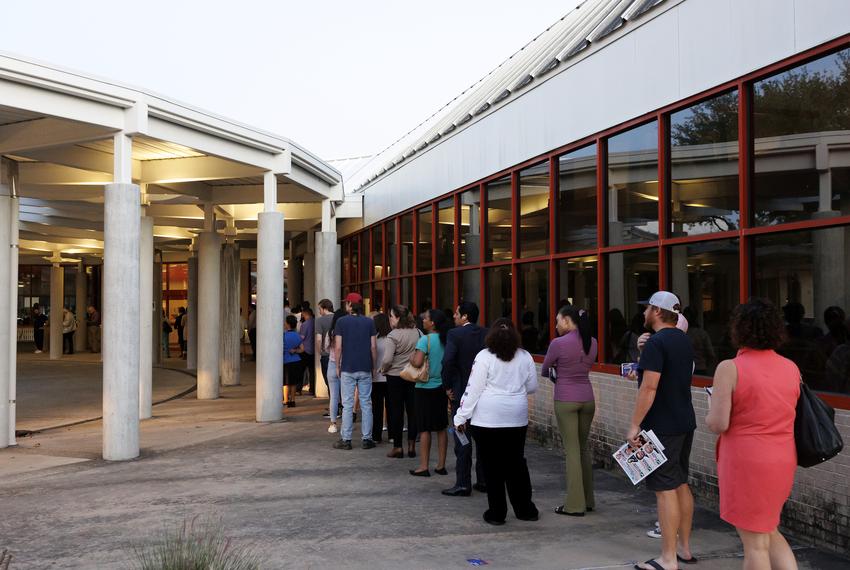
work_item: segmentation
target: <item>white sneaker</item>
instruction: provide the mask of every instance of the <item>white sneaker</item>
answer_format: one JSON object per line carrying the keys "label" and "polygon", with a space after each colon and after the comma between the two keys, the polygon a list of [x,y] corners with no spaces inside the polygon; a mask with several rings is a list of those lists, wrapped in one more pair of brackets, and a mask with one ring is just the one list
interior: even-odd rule
{"label": "white sneaker", "polygon": [[327,431],[331,434],[334,434],[338,432],[338,429],[336,425],[336,424],[331,423]]}
{"label": "white sneaker", "polygon": [[40,350],[36,349],[34,352],[34,354],[40,354],[43,352]]}
{"label": "white sneaker", "polygon": [[662,538],[661,530],[660,525],[657,521],[656,524],[654,528],[653,529],[646,532],[647,536],[651,538],[660,539]]}

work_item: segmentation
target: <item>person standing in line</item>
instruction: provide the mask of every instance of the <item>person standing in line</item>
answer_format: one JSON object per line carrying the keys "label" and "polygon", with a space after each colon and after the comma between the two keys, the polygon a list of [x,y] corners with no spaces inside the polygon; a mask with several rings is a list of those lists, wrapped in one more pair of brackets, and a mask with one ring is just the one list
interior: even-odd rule
{"label": "person standing in line", "polygon": [[415,388],[414,384],[405,380],[400,377],[401,372],[410,361],[420,336],[412,314],[408,308],[398,304],[389,311],[389,322],[393,329],[387,337],[387,344],[382,361],[381,368],[387,379],[388,429],[388,437],[393,443],[393,447],[386,455],[391,458],[404,458],[404,452],[402,447],[405,412],[407,416],[407,455],[412,458],[416,457],[415,445],[418,434],[414,410],[414,398]]}
{"label": "person standing in line", "polygon": [[[373,421],[372,438],[374,442],[381,443],[383,439],[384,418],[387,407],[387,380],[385,375],[381,373],[378,366],[373,374],[371,400],[372,398]],[[376,346],[377,363],[382,363],[387,347],[387,337],[392,330],[388,317],[381,312],[372,317],[377,331]]]}
{"label": "person standing in line", "polygon": [[77,328],[77,323],[74,315],[66,306],[63,310],[62,320],[63,338],[63,354],[74,355],[73,335]]}
{"label": "person standing in line", "polygon": [[178,309],[178,313],[175,319],[175,327],[177,331],[179,348],[180,348],[180,358],[182,359],[186,357],[186,342],[184,332],[186,325],[186,311],[185,307],[181,306]]}
{"label": "person standing in line", "polygon": [[301,355],[304,367],[307,373],[309,394],[314,397],[316,392],[315,387],[315,321],[312,309],[308,307],[304,307],[301,313],[303,321],[299,330],[299,333],[302,339],[304,351]]}
{"label": "person standing in line", "polygon": [[284,374],[285,378],[284,393],[284,405],[287,407],[295,407],[295,403],[294,396],[297,388],[303,381],[303,363],[300,355],[304,352],[301,336],[295,330],[297,324],[297,320],[295,316],[290,314],[286,318],[285,322],[284,345]]}
{"label": "person standing in line", "polygon": [[34,340],[36,348],[34,352],[36,354],[42,353],[44,348],[44,328],[48,321],[48,317],[42,312],[39,305],[35,304],[32,309],[33,317]]}
{"label": "person standing in line", "polygon": [[169,336],[172,331],[172,327],[171,327],[165,310],[163,309],[161,319],[161,348],[164,358],[170,358],[170,349]]}
{"label": "person standing in line", "polygon": [[89,305],[86,310],[86,333],[89,350],[93,353],[99,353],[101,344],[100,334],[101,318],[99,312],[94,308],[96,307]]}
{"label": "person standing in line", "polygon": [[540,514],[532,500],[532,489],[524,451],[528,422],[528,394],[534,393],[538,388],[537,373],[533,359],[527,351],[521,348],[521,338],[512,321],[506,318],[499,318],[492,325],[485,341],[486,349],[479,352],[475,359],[467,387],[453,421],[456,431],[467,433],[466,422],[471,422],[470,430],[479,447],[487,487],[488,509],[482,514],[485,522],[495,525],[504,525],[507,512],[506,489],[516,517],[524,521],[537,521]]}
{"label": "person standing in line", "polygon": [[252,362],[256,362],[256,356],[257,352],[256,345],[256,305],[251,303],[250,307],[247,326],[248,330],[249,343],[250,343],[252,354],[251,358]]}
{"label": "person standing in line", "polygon": [[[479,309],[474,302],[462,302],[454,311],[454,322],[456,326],[448,332],[444,357],[442,363],[442,382],[451,406],[451,417],[455,416],[458,410],[461,396],[465,392],[476,355],[485,348],[486,329],[478,325]],[[449,496],[469,496],[473,488],[481,492],[487,492],[480,460],[480,449],[476,446],[475,470],[477,483],[472,484],[472,458],[473,452],[471,443],[464,446],[455,431],[454,438],[454,451],[456,458],[456,481],[453,487],[443,490],[442,494]]]}
{"label": "person standing in line", "polygon": [[735,526],[744,546],[744,569],[751,570],[776,568],[789,569],[797,567],[794,553],[778,529],[781,511],[792,490],[797,463],[794,433],[796,406],[800,393],[800,371],[795,363],[775,352],[784,342],[784,326],[778,309],[766,299],[754,299],[734,309],[730,325],[732,341],[738,348],[737,357],[721,362],[716,369],[706,422],[709,429],[717,435],[718,482],[720,493],[720,515],[723,520]]}
{"label": "person standing in line", "polygon": [[339,319],[334,329],[336,358],[341,374],[341,390],[343,402],[343,422],[341,439],[333,445],[335,449],[352,450],[351,440],[353,431],[355,390],[359,392],[360,407],[362,412],[361,427],[363,449],[371,449],[376,445],[372,439],[372,425],[373,421],[371,399],[372,377],[377,365],[377,332],[373,320],[365,316],[362,300],[357,301],[351,300],[349,304],[351,314]]}
{"label": "person standing in line", "polygon": [[414,405],[417,427],[420,438],[420,468],[410,470],[410,475],[430,477],[429,466],[432,432],[437,432],[438,451],[435,472],[441,475],[448,475],[445,467],[448,440],[447,427],[447,396],[442,384],[442,364],[447,336],[451,323],[440,309],[430,309],[423,314],[423,324],[426,334],[417,341],[416,348],[410,360],[411,366],[422,367],[427,355],[429,363],[428,369],[429,375],[427,382],[417,382],[414,391]]}
{"label": "person standing in line", "polygon": [[338,432],[337,420],[341,420],[342,416],[342,402],[340,372],[336,361],[335,340],[335,334],[334,329],[339,319],[348,315],[347,310],[341,307],[333,313],[330,329],[327,335],[327,342],[329,353],[329,360],[327,374],[329,386],[329,416],[331,423],[328,429],[328,433],[334,434]]}
{"label": "person standing in line", "polygon": [[560,336],[551,342],[541,368],[543,375],[554,382],[554,407],[564,449],[566,465],[566,490],[564,502],[555,509],[555,513],[572,516],[582,516],[595,508],[593,485],[592,460],[587,444],[595,409],[594,393],[589,377],[589,372],[597,357],[597,341],[591,335],[591,325],[586,311],[570,306],[563,306],[556,315],[556,330]]}
{"label": "person standing in line", "polygon": [[292,312],[289,299],[285,299],[284,302],[284,321],[288,315],[289,316]]}
{"label": "person standing in line", "polygon": [[658,290],[646,303],[644,314],[646,328],[655,331],[644,343],[638,364],[638,395],[626,439],[632,446],[639,447],[638,436],[641,430],[653,430],[663,446],[668,461],[646,478],[647,487],[655,492],[662,537],[662,556],[636,567],[645,570],[678,568],[678,562],[691,563],[696,561],[690,550],[690,539],[694,506],[692,494],[688,485],[689,461],[696,421],[691,396],[691,383],[694,366],[694,357],[692,345],[686,333],[676,327],[681,309],[678,298],[672,293]]}
{"label": "person standing in line", "polygon": [[[318,303],[319,311],[319,315],[316,319],[314,327],[315,331],[314,342],[314,346],[319,350],[320,358],[320,364],[323,380],[330,393],[330,386],[328,378],[329,355],[329,334],[333,320],[333,303],[327,299],[323,299]],[[330,412],[326,411],[322,417],[330,417]],[[333,399],[333,394],[330,398]]]}

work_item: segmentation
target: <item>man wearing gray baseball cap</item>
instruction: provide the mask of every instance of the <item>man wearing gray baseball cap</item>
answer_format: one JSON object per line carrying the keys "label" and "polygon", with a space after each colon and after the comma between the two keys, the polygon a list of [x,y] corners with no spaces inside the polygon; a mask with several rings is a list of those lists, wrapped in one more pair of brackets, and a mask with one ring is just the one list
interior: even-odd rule
{"label": "man wearing gray baseball cap", "polygon": [[638,394],[627,439],[633,445],[638,446],[637,436],[640,430],[653,430],[663,445],[668,461],[646,478],[647,487],[656,493],[658,513],[663,543],[661,556],[635,568],[677,568],[679,562],[688,563],[697,562],[690,550],[690,537],[694,507],[693,498],[688,485],[689,461],[696,421],[691,396],[691,385],[694,357],[692,345],[686,333],[676,327],[681,309],[678,297],[669,291],[658,291],[647,301],[644,313],[645,327],[654,332],[644,345],[638,365]]}

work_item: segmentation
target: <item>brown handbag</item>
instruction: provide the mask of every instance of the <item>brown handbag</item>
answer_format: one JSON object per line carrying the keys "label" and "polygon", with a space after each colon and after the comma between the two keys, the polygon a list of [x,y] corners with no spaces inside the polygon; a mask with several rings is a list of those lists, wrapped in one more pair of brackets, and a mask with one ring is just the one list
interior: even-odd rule
{"label": "brown handbag", "polygon": [[402,370],[399,376],[406,381],[417,383],[426,383],[429,379],[429,364],[430,342],[430,337],[426,334],[428,354],[426,352],[422,366],[418,367],[413,366],[409,361]]}

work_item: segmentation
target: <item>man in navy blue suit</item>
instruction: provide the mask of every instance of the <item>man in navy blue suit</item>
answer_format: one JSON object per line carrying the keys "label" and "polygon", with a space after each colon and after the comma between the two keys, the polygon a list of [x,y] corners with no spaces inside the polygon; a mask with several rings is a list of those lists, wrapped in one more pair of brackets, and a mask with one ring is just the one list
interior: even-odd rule
{"label": "man in navy blue suit", "polygon": [[[462,302],[457,308],[454,315],[455,327],[449,331],[442,363],[442,382],[451,404],[452,417],[456,414],[462,396],[465,392],[475,358],[484,347],[487,330],[477,325],[479,310],[474,302]],[[482,469],[476,453],[476,476],[477,482],[473,487],[471,474],[472,464],[472,442],[462,445],[455,432],[456,482],[453,487],[443,490],[442,494],[449,496],[469,496],[473,488],[481,492],[486,492]]]}

